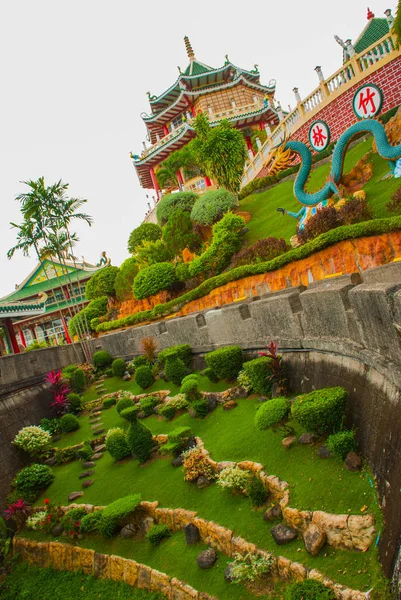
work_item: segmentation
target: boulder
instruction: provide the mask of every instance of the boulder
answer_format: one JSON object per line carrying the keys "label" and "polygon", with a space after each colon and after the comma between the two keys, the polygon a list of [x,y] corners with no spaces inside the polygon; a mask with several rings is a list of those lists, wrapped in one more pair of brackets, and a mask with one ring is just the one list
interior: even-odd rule
{"label": "boulder", "polygon": [[144,412],[143,411],[139,411],[137,414],[137,418],[139,419],[143,419],[147,417],[146,416]]}
{"label": "boulder", "polygon": [[83,471],[79,476],[79,479],[84,479],[88,477],[89,477],[95,473],[95,471],[93,470]]}
{"label": "boulder", "polygon": [[177,467],[182,466],[183,462],[183,457],[180,455],[171,460],[171,464],[172,466]]}
{"label": "boulder", "polygon": [[96,453],[94,454],[93,454],[91,458],[93,462],[94,461],[99,460],[101,457],[102,459],[103,453]]}
{"label": "boulder", "polygon": [[138,530],[138,529],[135,524],[130,523],[121,529],[120,533],[120,537],[124,539],[132,538],[133,537],[137,534]]}
{"label": "boulder", "polygon": [[85,468],[91,468],[95,467],[95,462],[91,461],[86,461],[82,463],[82,466]]}
{"label": "boulder", "polygon": [[69,494],[68,499],[69,502],[72,502],[77,499],[83,496],[84,494],[85,493],[81,491],[79,492],[71,492],[73,493]]}
{"label": "boulder", "polygon": [[63,528],[61,524],[59,523],[58,523],[52,528],[51,533],[53,537],[59,537],[63,532]]}
{"label": "boulder", "polygon": [[200,475],[197,480],[196,484],[198,489],[203,489],[210,486],[211,485],[211,481],[206,477],[202,475]]}
{"label": "boulder", "polygon": [[303,535],[306,551],[313,556],[316,556],[324,545],[326,541],[326,535],[315,523],[311,523],[307,528]]}
{"label": "boulder", "polygon": [[209,410],[209,412],[211,412],[216,409],[217,404],[217,400],[215,396],[211,394],[210,394],[205,398],[208,404]]}
{"label": "boulder", "polygon": [[96,446],[95,445],[94,451],[95,453],[104,452],[106,449],[106,445],[104,444],[100,444]]}
{"label": "boulder", "polygon": [[189,524],[185,526],[184,531],[185,531],[186,543],[187,545],[191,545],[199,543],[201,539],[200,536],[198,528],[192,523],[189,523]]}
{"label": "boulder", "polygon": [[146,535],[151,527],[153,527],[153,526],[155,522],[153,518],[151,517],[146,517],[141,521],[140,525],[141,533],[142,531],[143,535]]}
{"label": "boulder", "polygon": [[93,479],[88,479],[84,481],[83,480],[82,486],[83,488],[87,488],[93,485],[94,481]]}
{"label": "boulder", "polygon": [[45,461],[45,464],[51,467],[56,465],[56,460],[54,456],[49,458]]}
{"label": "boulder", "polygon": [[282,517],[282,513],[281,508],[279,504],[275,504],[275,505],[266,510],[262,518],[266,521],[272,521],[283,518]]}
{"label": "boulder", "polygon": [[331,454],[329,448],[326,446],[320,446],[318,450],[318,456],[321,458],[325,459],[330,458]]}
{"label": "boulder", "polygon": [[123,381],[127,381],[131,379],[131,377],[129,373],[126,373],[122,378]]}
{"label": "boulder", "polygon": [[291,528],[285,526],[281,524],[271,527],[271,533],[275,541],[279,545],[283,545],[292,541],[297,538],[297,531]]}
{"label": "boulder", "polygon": [[208,549],[200,553],[197,557],[197,561],[199,568],[204,569],[208,569],[212,567],[215,563],[217,559],[217,555],[216,551],[212,548],[208,548]]}
{"label": "boulder", "polygon": [[233,582],[234,580],[234,579],[232,575],[233,564],[229,563],[226,568],[224,574],[224,579],[228,582]]}
{"label": "boulder", "polygon": [[281,443],[282,443],[283,447],[288,449],[289,448],[295,444],[297,439],[296,436],[292,435],[294,436],[288,436],[283,439]]}
{"label": "boulder", "polygon": [[353,451],[352,451],[347,454],[347,456],[345,460],[345,467],[350,471],[358,471],[361,469],[362,465],[362,461],[360,456]]}
{"label": "boulder", "polygon": [[298,443],[307,445],[309,444],[313,444],[316,439],[316,438],[315,434],[311,433],[303,433],[298,439]]}
{"label": "boulder", "polygon": [[229,400],[231,401],[227,401],[224,405],[223,403],[223,410],[228,411],[226,410],[231,410],[239,405],[238,404],[235,400]]}

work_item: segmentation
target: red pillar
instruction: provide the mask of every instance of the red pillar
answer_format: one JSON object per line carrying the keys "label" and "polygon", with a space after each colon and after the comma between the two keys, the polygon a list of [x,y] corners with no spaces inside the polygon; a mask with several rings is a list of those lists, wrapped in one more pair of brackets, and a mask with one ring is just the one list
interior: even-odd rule
{"label": "red pillar", "polygon": [[26,342],[25,337],[24,335],[21,327],[18,327],[19,337],[20,335],[21,342],[24,348],[28,347],[27,346]]}
{"label": "red pillar", "polygon": [[163,127],[164,134],[166,137],[169,133],[169,131],[167,125],[164,124]]}
{"label": "red pillar", "polygon": [[71,345],[72,341],[68,330],[68,326],[64,317],[64,315],[62,315],[62,321],[64,332],[66,339],[67,343]]}
{"label": "red pillar", "polygon": [[263,122],[260,122],[259,124],[259,128],[262,132],[265,128],[265,126]]}
{"label": "red pillar", "polygon": [[153,185],[154,188],[158,199],[160,198],[160,189],[153,167],[150,168],[150,173]]}
{"label": "red pillar", "polygon": [[210,187],[212,184],[211,180],[208,178],[210,177],[204,176],[204,180],[205,180],[206,187]]}
{"label": "red pillar", "polygon": [[18,343],[15,334],[11,318],[6,318],[5,323],[7,331],[13,351],[16,354],[20,353],[20,351]]}
{"label": "red pillar", "polygon": [[179,186],[183,186],[184,182],[183,181],[182,175],[179,169],[176,173],[176,175],[178,182],[181,185]]}
{"label": "red pillar", "polygon": [[252,142],[250,136],[246,136],[246,138],[245,138],[248,150],[251,150],[252,153],[255,157],[255,152],[253,148]]}

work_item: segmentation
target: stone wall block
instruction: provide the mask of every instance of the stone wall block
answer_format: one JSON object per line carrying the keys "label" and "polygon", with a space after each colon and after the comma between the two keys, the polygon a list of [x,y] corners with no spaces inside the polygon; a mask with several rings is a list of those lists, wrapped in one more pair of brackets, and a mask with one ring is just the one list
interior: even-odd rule
{"label": "stone wall block", "polygon": [[152,569],[149,567],[145,565],[139,564],[138,572],[137,587],[141,589],[150,589],[151,577],[151,573]]}
{"label": "stone wall block", "polygon": [[229,556],[231,555],[231,542],[233,534],[232,531],[213,522],[213,521],[209,521],[207,530],[211,545],[216,548],[220,551]]}
{"label": "stone wall block", "polygon": [[312,519],[312,511],[301,511],[295,508],[291,508],[287,506],[282,509],[284,519],[288,525],[296,530],[301,533],[305,531],[309,525]]}
{"label": "stone wall block", "polygon": [[156,510],[159,504],[158,501],[151,502],[143,501],[140,504],[141,509],[145,512],[147,516],[149,516],[153,518],[155,518],[156,512]]}
{"label": "stone wall block", "polygon": [[162,523],[166,525],[170,528],[171,531],[175,531],[174,513],[173,509],[160,508],[156,508],[155,511],[155,519],[158,523]]}
{"label": "stone wall block", "polygon": [[158,592],[162,594],[168,598],[171,598],[171,579],[169,576],[154,569],[151,570],[150,590],[153,592]]}
{"label": "stone wall block", "polygon": [[175,526],[177,530],[184,529],[187,524],[195,522],[193,521],[197,516],[196,512],[183,509],[174,509],[174,516]]}
{"label": "stone wall block", "polygon": [[294,581],[299,581],[301,582],[307,579],[308,574],[308,570],[301,564],[296,562],[292,562],[290,566],[289,571],[291,576]]}
{"label": "stone wall block", "polygon": [[237,553],[243,556],[249,553],[255,553],[257,549],[256,545],[247,541],[239,536],[236,536],[231,538],[231,551],[230,555],[232,556]]}
{"label": "stone wall block", "polygon": [[373,542],[376,534],[374,517],[370,514],[366,515],[350,515],[348,519],[348,527],[352,540],[353,546],[360,551],[366,551]]}
{"label": "stone wall block", "polygon": [[291,570],[290,572],[291,561],[285,557],[279,556],[277,560],[277,567],[280,579],[287,580],[291,579]]}
{"label": "stone wall block", "polygon": [[81,570],[84,574],[89,575],[93,575],[94,571],[94,559],[95,551],[90,549],[78,547],[74,547],[73,552],[73,570]]}
{"label": "stone wall block", "polygon": [[314,511],[313,513],[312,522],[320,528],[327,536],[327,543],[335,547],[340,547],[349,549],[353,549],[353,542],[348,526],[348,521],[349,515],[340,515],[330,514],[323,511]]}
{"label": "stone wall block", "polygon": [[117,581],[124,581],[124,575],[126,567],[126,559],[120,556],[116,555],[111,555],[109,563],[110,563],[110,579]]}
{"label": "stone wall block", "polygon": [[111,578],[111,555],[105,554],[95,553],[94,558],[94,576],[100,578],[108,579]]}
{"label": "stone wall block", "polygon": [[138,586],[137,585],[139,569],[139,565],[135,560],[126,559],[125,561],[124,578],[124,582],[134,587]]}
{"label": "stone wall block", "polygon": [[172,578],[171,583],[171,600],[199,600],[199,594],[195,589],[188,585],[175,578]]}
{"label": "stone wall block", "polygon": [[208,537],[208,521],[205,520],[199,517],[197,517],[193,520],[193,524],[198,528],[201,539],[206,543],[208,543],[209,538]]}

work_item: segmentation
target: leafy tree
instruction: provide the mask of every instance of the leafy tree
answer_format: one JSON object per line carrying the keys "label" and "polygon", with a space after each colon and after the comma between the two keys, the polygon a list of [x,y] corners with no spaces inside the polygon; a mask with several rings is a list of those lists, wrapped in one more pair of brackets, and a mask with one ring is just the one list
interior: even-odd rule
{"label": "leafy tree", "polygon": [[177,173],[181,167],[180,155],[175,152],[162,162],[159,168],[156,173],[156,177],[161,189],[165,189],[169,187],[174,188],[178,186],[181,191],[181,185],[178,178]]}
{"label": "leafy tree", "polygon": [[205,173],[214,180],[221,186],[234,193],[239,193],[241,180],[247,155],[246,145],[242,133],[233,127],[229,121],[223,120],[215,127],[210,126],[208,118],[203,112],[196,117],[194,127],[198,136],[193,143],[194,151],[198,161]]}
{"label": "leafy tree", "polygon": [[139,268],[136,257],[130,257],[124,261],[121,265],[116,277],[114,284],[116,298],[121,301],[128,300],[132,298],[132,287],[134,279],[138,272]]}
{"label": "leafy tree", "polygon": [[392,29],[392,33],[395,37],[398,48],[401,44],[401,0],[398,1],[398,2],[396,15],[394,21]]}
{"label": "leafy tree", "polygon": [[136,258],[140,268],[146,267],[157,263],[168,262],[173,258],[172,251],[168,248],[164,242],[160,240],[157,240],[152,242],[146,242],[141,246],[137,248],[137,254]]}
{"label": "leafy tree", "polygon": [[169,218],[168,222],[163,229],[163,241],[166,245],[173,253],[175,257],[187,247],[192,250],[200,247],[200,241],[198,237],[194,232],[192,222],[189,213],[181,210],[176,210]]}
{"label": "leafy tree", "polygon": [[161,199],[157,205],[156,211],[157,219],[160,225],[164,225],[172,215],[174,211],[179,210],[190,213],[194,204],[198,197],[197,193],[191,192],[179,192],[166,195]]}
{"label": "leafy tree", "polygon": [[129,237],[128,242],[128,250],[131,254],[135,252],[138,246],[142,245],[146,241],[154,241],[160,239],[162,236],[162,231],[160,227],[156,224],[152,223],[142,223],[141,225],[132,231]]}
{"label": "leafy tree", "polygon": [[93,275],[86,285],[85,293],[87,300],[92,300],[100,297],[109,296],[115,296],[115,280],[119,271],[119,267],[107,266]]}

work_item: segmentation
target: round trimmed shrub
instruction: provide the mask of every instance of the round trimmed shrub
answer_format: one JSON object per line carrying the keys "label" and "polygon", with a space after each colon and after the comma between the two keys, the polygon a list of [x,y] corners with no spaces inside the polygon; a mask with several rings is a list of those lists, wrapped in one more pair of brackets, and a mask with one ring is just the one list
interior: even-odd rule
{"label": "round trimmed shrub", "polygon": [[192,373],[184,377],[181,383],[182,383],[182,385],[186,383],[187,381],[192,380],[197,381],[195,382],[199,383],[199,375],[196,373]]}
{"label": "round trimmed shrub", "polygon": [[166,224],[170,217],[177,209],[186,212],[191,212],[194,205],[199,196],[193,192],[181,192],[165,195],[158,203],[156,209],[156,214],[158,222],[161,225]]}
{"label": "round trimmed shrub", "polygon": [[142,423],[135,419],[129,427],[127,434],[127,441],[132,454],[141,462],[145,462],[150,457],[153,446],[153,439],[151,431],[145,427]]}
{"label": "round trimmed shrub", "polygon": [[27,452],[32,456],[39,455],[47,450],[50,446],[52,436],[48,431],[39,426],[27,426],[20,430],[15,437],[13,442],[15,446]]}
{"label": "round trimmed shrub", "polygon": [[83,516],[80,523],[80,532],[84,534],[87,533],[99,533],[103,519],[102,510],[99,510],[92,513],[89,513]]}
{"label": "round trimmed shrub", "polygon": [[158,397],[152,396],[148,396],[146,397],[141,399],[139,403],[140,405],[141,410],[144,414],[146,418],[147,417],[153,414],[155,406],[159,403],[159,401]]}
{"label": "round trimmed shrub", "polygon": [[123,410],[122,409],[120,416],[131,423],[137,420],[137,416],[140,411],[140,407],[136,405],[128,407]]}
{"label": "round trimmed shrub", "polygon": [[123,262],[116,277],[114,284],[116,297],[119,301],[123,301],[132,299],[132,288],[134,280],[139,270],[139,267],[137,263],[137,259],[134,257],[130,257]]}
{"label": "round trimmed shrub", "polygon": [[137,247],[141,245],[146,241],[154,241],[162,238],[162,231],[159,225],[152,223],[142,223],[139,227],[135,228],[131,233],[128,240],[128,251],[132,254],[135,252]]}
{"label": "round trimmed shrub", "polygon": [[174,355],[166,360],[164,370],[165,375],[167,379],[176,385],[180,385],[187,372],[187,368],[182,360]]}
{"label": "round trimmed shrub", "polygon": [[117,413],[121,416],[122,411],[133,406],[134,406],[134,401],[130,398],[121,398],[117,403],[116,407]]}
{"label": "round trimmed shrub", "polygon": [[242,367],[249,379],[253,391],[264,396],[269,396],[271,392],[272,384],[269,378],[272,374],[271,369],[271,365],[272,359],[267,357],[261,357],[244,363]]}
{"label": "round trimmed shrub", "polygon": [[54,478],[54,475],[51,468],[47,465],[37,464],[33,464],[24,468],[18,472],[13,482],[15,487],[24,492],[36,491],[47,488],[52,482]]}
{"label": "round trimmed shrub", "polygon": [[296,398],[291,408],[292,416],[308,431],[315,432],[319,434],[334,433],[341,429],[344,417],[345,406],[348,395],[346,390],[341,387],[335,387],[331,388],[326,388],[314,391]]}
{"label": "round trimmed shrub", "polygon": [[335,597],[333,591],[325,587],[321,582],[314,580],[307,580],[305,581],[296,583],[289,585],[286,591],[285,600],[334,600]]}
{"label": "round trimmed shrub", "polygon": [[76,393],[71,393],[67,395],[67,399],[71,412],[76,413],[80,412],[82,409],[82,399],[80,395]]}
{"label": "round trimmed shrub", "polygon": [[108,398],[103,401],[102,406],[104,409],[108,409],[115,405],[116,403],[116,399],[114,398]]}
{"label": "round trimmed shrub", "polygon": [[148,360],[147,356],[141,355],[136,357],[135,357],[132,362],[135,369],[142,366],[150,366],[149,360]]}
{"label": "round trimmed shrub", "polygon": [[284,397],[279,397],[267,401],[261,404],[258,409],[255,416],[255,424],[258,429],[263,430],[270,428],[273,428],[285,422],[288,418],[291,406],[290,401]]}
{"label": "round trimmed shrub", "polygon": [[66,414],[61,417],[60,422],[61,429],[63,433],[68,433],[76,430],[79,429],[79,422],[76,416],[72,414]]}
{"label": "round trimmed shrub", "polygon": [[199,399],[200,395],[198,384],[198,380],[193,378],[185,380],[187,381],[183,381],[181,386],[180,393],[185,394],[187,400],[191,402]]}
{"label": "round trimmed shrub", "polygon": [[331,454],[343,460],[345,459],[348,453],[357,450],[357,444],[355,438],[355,432],[351,430],[346,430],[330,435],[327,440],[327,445],[329,449]]}
{"label": "round trimmed shrub", "polygon": [[206,376],[209,380],[209,381],[213,383],[217,383],[219,380],[219,378],[213,370],[214,369],[208,368],[206,368],[202,373],[202,375]]}
{"label": "round trimmed shrub", "polygon": [[112,367],[113,376],[122,378],[124,376],[126,369],[126,363],[124,359],[120,358],[113,360]]}
{"label": "round trimmed shrub", "polygon": [[164,290],[167,290],[176,282],[175,269],[174,265],[168,262],[159,262],[140,270],[135,278],[133,286],[133,293],[135,298],[139,300],[146,298]]}
{"label": "round trimmed shrub", "polygon": [[120,268],[113,266],[106,266],[95,273],[87,283],[85,290],[85,295],[88,300],[92,300],[104,296],[110,297],[115,295],[115,289],[114,284]]}
{"label": "round trimmed shrub", "polygon": [[124,430],[121,428],[117,427],[109,430],[106,435],[106,442],[105,440],[106,449],[115,460],[119,460],[124,458],[131,454],[130,449],[128,444]]}
{"label": "round trimmed shrub", "polygon": [[209,412],[209,405],[207,401],[202,398],[198,400],[193,401],[191,405],[195,412],[198,417],[202,418],[206,417]]}
{"label": "round trimmed shrub", "polygon": [[171,346],[159,352],[158,357],[158,361],[163,365],[168,358],[178,357],[183,361],[186,367],[190,368],[192,363],[192,352],[191,348],[189,344],[181,344],[179,345]]}
{"label": "round trimmed shrub", "polygon": [[205,193],[196,200],[191,212],[191,218],[194,222],[204,226],[211,226],[222,218],[224,214],[238,205],[238,202],[236,196],[223,188],[216,190],[212,190]]}
{"label": "round trimmed shrub", "polygon": [[86,383],[86,377],[84,372],[81,368],[78,368],[71,374],[70,379],[70,386],[73,392],[77,393],[75,394],[80,394],[84,391]]}
{"label": "round trimmed shrub", "polygon": [[205,355],[205,359],[208,366],[216,375],[219,379],[235,379],[242,367],[243,361],[243,354],[241,348],[238,346],[227,346],[214,351],[210,352]]}
{"label": "round trimmed shrub", "polygon": [[135,370],[135,381],[142,389],[146,389],[150,387],[154,383],[155,379],[153,375],[152,369],[148,366],[142,366]]}
{"label": "round trimmed shrub", "polygon": [[110,353],[105,350],[99,350],[93,354],[92,361],[95,367],[101,369],[103,369],[107,367],[112,364],[113,360],[113,359]]}
{"label": "round trimmed shrub", "polygon": [[158,415],[163,416],[168,420],[172,419],[175,416],[176,410],[173,406],[167,404],[162,406],[158,410]]}

